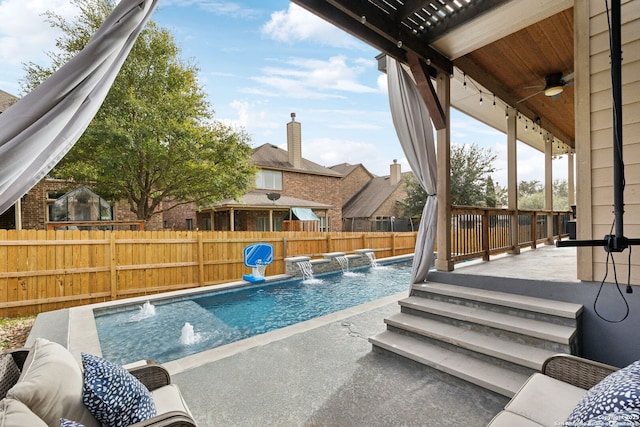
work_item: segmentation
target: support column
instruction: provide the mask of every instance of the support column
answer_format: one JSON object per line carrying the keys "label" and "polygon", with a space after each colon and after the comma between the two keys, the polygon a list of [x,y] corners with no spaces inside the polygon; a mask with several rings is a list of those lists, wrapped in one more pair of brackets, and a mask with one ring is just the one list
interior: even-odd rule
{"label": "support column", "polygon": [[[548,211],[553,211],[553,185],[552,162],[552,153],[554,136],[549,133],[546,133],[545,138],[545,201],[544,208]],[[546,244],[553,244],[553,214],[550,212],[547,213],[547,236]]]}
{"label": "support column", "polygon": [[574,159],[575,155],[571,150],[568,154],[568,160],[567,164],[568,172],[567,170],[568,182],[568,201],[569,207],[575,205],[575,184]]}
{"label": "support column", "polygon": [[438,271],[451,271],[455,268],[451,258],[451,195],[450,172],[450,97],[450,77],[445,73],[439,73],[437,77],[437,93],[440,104],[444,112],[446,125],[443,129],[437,131],[436,135],[437,141],[437,181],[438,214],[437,229],[437,258],[435,262],[435,266]]}
{"label": "support column", "polygon": [[273,210],[271,209],[269,209],[269,231],[274,231],[273,228]]}
{"label": "support column", "polygon": [[229,215],[230,224],[229,229],[231,231],[235,231],[234,226],[235,228],[235,213],[233,208],[230,208]]}
{"label": "support column", "polygon": [[518,192],[517,171],[517,110],[507,106],[507,158],[508,164],[507,168],[508,176],[507,189],[508,193],[508,209],[514,212],[513,219],[511,223],[510,238],[510,242],[511,248],[510,253],[515,254],[520,254],[519,236]]}
{"label": "support column", "polygon": [[21,211],[22,213],[21,204],[21,198],[18,198],[14,205],[15,221],[15,229],[18,230],[22,230],[22,216]]}

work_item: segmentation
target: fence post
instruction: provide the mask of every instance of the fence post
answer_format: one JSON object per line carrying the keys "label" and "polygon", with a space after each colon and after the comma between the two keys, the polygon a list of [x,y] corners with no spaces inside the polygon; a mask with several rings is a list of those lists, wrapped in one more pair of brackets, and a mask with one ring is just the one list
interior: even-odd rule
{"label": "fence post", "polygon": [[361,248],[367,248],[366,234],[363,231],[362,238],[362,244]]}
{"label": "fence post", "polygon": [[396,233],[392,233],[392,256],[396,256]]}
{"label": "fence post", "polygon": [[487,210],[484,210],[482,216],[482,245],[483,261],[489,261],[490,248],[489,247],[489,215]]}
{"label": "fence post", "polygon": [[536,250],[537,244],[537,211],[534,211],[532,217],[532,244],[531,248]]}
{"label": "fence post", "polygon": [[326,243],[326,252],[329,253],[333,252],[332,247],[332,243],[331,234],[327,234]]}
{"label": "fence post", "polygon": [[282,238],[283,252],[283,258],[286,258],[288,256],[287,253],[287,238],[285,237]]}
{"label": "fence post", "polygon": [[116,268],[117,264],[116,245],[115,238],[115,234],[112,230],[110,233],[110,283],[111,299],[116,301],[117,297],[117,272]]}
{"label": "fence post", "polygon": [[199,286],[203,287],[205,282],[204,279],[204,261],[203,238],[203,234],[200,230],[197,234],[198,250],[197,248],[198,254],[198,270]]}

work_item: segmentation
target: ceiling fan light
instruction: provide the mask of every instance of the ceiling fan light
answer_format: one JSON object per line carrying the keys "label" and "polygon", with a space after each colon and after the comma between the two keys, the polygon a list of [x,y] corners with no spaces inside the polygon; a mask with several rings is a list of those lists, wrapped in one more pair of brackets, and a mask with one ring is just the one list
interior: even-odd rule
{"label": "ceiling fan light", "polygon": [[559,94],[563,92],[563,88],[562,84],[557,86],[552,86],[544,89],[544,92],[546,96],[551,97]]}

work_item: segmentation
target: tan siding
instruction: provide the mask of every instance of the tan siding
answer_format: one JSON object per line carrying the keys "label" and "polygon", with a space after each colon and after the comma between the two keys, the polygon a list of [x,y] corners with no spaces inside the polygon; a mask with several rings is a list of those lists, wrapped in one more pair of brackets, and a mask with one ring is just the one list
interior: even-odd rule
{"label": "tan siding", "polygon": [[[590,100],[591,196],[592,238],[599,239],[610,233],[613,220],[613,176],[612,136],[611,86],[608,25],[603,2],[589,2],[590,12]],[[633,238],[640,237],[640,75],[640,1],[624,1],[622,8],[622,54],[623,109],[622,113],[623,127],[623,149],[626,184],[624,195],[625,199],[624,232],[626,237]],[[607,254],[602,248],[594,248],[593,253],[593,277],[579,277],[584,280],[602,280],[605,274]],[[621,254],[615,254],[618,279],[622,283],[627,280],[628,250]],[[637,269],[640,265],[640,256],[637,252],[632,255],[631,267]],[[632,283],[640,285],[640,276],[632,274]],[[610,268],[607,281],[612,282],[614,278]]]}

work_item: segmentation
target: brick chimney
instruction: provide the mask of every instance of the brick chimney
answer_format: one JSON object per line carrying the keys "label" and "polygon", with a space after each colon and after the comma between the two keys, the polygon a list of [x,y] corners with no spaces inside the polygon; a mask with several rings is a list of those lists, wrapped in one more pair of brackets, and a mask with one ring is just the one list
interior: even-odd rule
{"label": "brick chimney", "polygon": [[401,180],[401,166],[398,162],[397,164],[397,159],[393,159],[393,164],[390,165],[390,181],[391,185],[395,185],[399,183]]}
{"label": "brick chimney", "polygon": [[295,169],[302,169],[301,141],[301,124],[295,121],[296,113],[291,113],[291,122],[287,123],[287,144],[288,158],[289,162]]}

